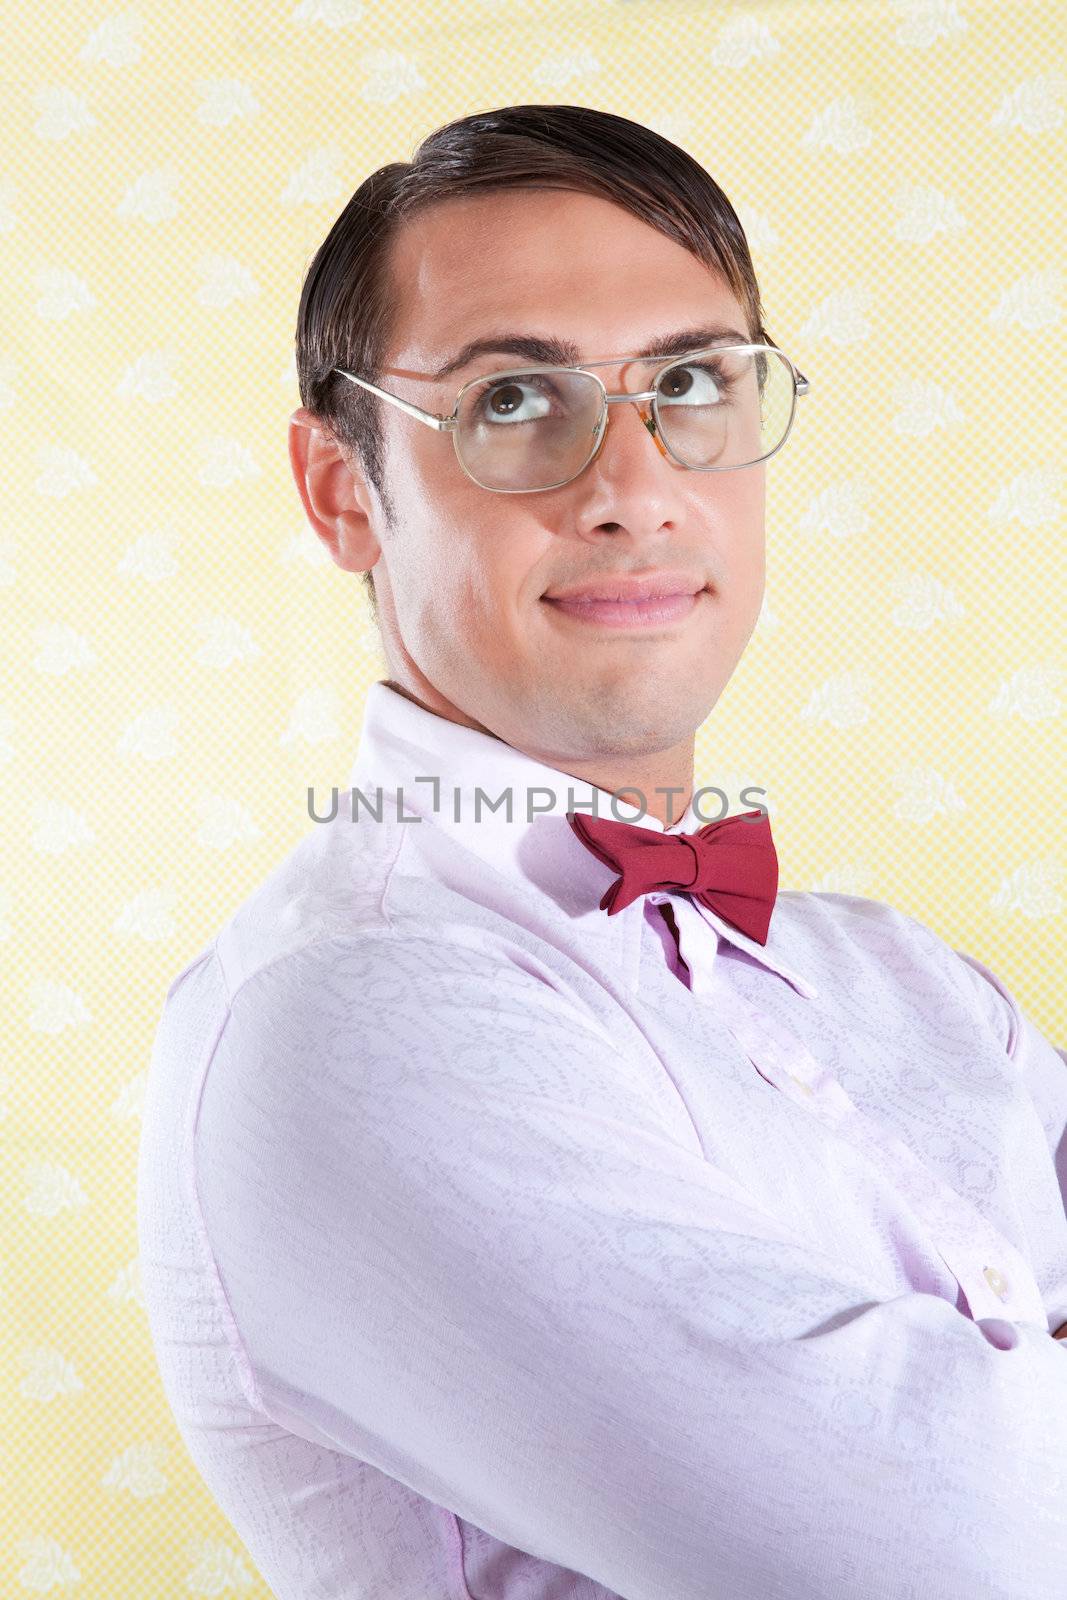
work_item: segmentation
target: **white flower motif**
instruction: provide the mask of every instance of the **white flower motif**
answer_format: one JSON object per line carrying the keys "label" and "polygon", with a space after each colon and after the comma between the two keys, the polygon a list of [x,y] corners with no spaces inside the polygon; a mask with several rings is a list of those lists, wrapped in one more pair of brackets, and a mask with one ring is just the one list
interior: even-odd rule
{"label": "white flower motif", "polygon": [[306,523],[301,529],[291,534],[279,552],[278,561],[283,565],[303,564],[313,568],[327,567],[332,565],[332,558],[323,542]]}
{"label": "white flower motif", "polygon": [[892,426],[897,433],[908,436],[924,437],[950,426],[960,424],[966,420],[953,395],[945,391],[932,380],[906,379],[895,384],[894,395],[899,408],[892,419]]}
{"label": "white flower motif", "polygon": [[751,64],[769,61],[779,54],[780,46],[769,25],[755,17],[734,13],[727,17],[720,25],[717,41],[708,57],[712,66],[740,70]]}
{"label": "white flower motif", "polygon": [[647,125],[661,136],[684,147],[691,128],[691,119],[683,114],[673,110],[659,113],[647,119]]}
{"label": "white flower motif", "polygon": [[905,16],[894,37],[894,42],[902,48],[929,49],[941,39],[967,31],[969,24],[959,13],[957,0],[891,0],[891,6]]}
{"label": "white flower motif", "polygon": [[930,574],[918,571],[905,571],[897,575],[891,584],[901,603],[892,610],[891,619],[896,626],[914,630],[924,630],[939,621],[963,617],[966,608],[957,599],[952,588],[944,585]]}
{"label": "white flower motif", "polygon": [[179,713],[173,705],[163,704],[147,709],[128,721],[124,727],[117,743],[117,754],[124,759],[135,757],[150,761],[169,760],[176,758],[178,749],[174,734],[179,721]]}
{"label": "white flower motif", "polygon": [[26,1593],[45,1593],[54,1588],[73,1587],[81,1582],[81,1574],[69,1552],[51,1537],[39,1535],[18,1539],[17,1544],[18,1552],[24,1563],[17,1573],[17,1582]]}
{"label": "white flower motif", "polygon": [[844,538],[869,532],[871,519],[864,507],[871,494],[870,486],[860,480],[846,478],[828,486],[812,498],[799,523],[800,532],[811,535],[824,532],[835,538]]}
{"label": "white flower motif", "polygon": [[989,900],[990,908],[1004,916],[1017,912],[1031,920],[1045,919],[1061,915],[1064,907],[1063,897],[1055,890],[1063,875],[1063,868],[1054,857],[1024,863],[1002,878],[1000,887]]}
{"label": "white flower motif", "polygon": [[40,270],[34,275],[39,294],[34,309],[39,316],[48,321],[61,321],[76,312],[96,308],[97,302],[87,281],[84,277],[69,267],[54,267]]}
{"label": "white flower motif", "polygon": [[169,522],[165,527],[142,534],[126,547],[116,567],[117,574],[124,579],[139,578],[155,583],[174,576],[180,570],[172,552],[178,536]]}
{"label": "white flower motif", "polygon": [[839,96],[822,110],[815,113],[800,142],[803,148],[829,150],[842,155],[850,155],[867,148],[873,140],[873,133],[863,118],[870,111],[870,100],[846,92]]}
{"label": "white flower motif", "polygon": [[100,1481],[105,1488],[126,1491],[136,1499],[161,1496],[169,1486],[162,1469],[168,1453],[165,1446],[147,1443],[128,1446],[118,1453]]}
{"label": "white flower motif", "polygon": [[163,888],[142,890],[123,903],[111,926],[111,930],[116,936],[124,938],[136,937],[155,942],[172,938],[177,930],[173,913],[177,892],[169,885]]}
{"label": "white flower motif", "polygon": [[535,83],[559,89],[573,79],[580,79],[597,75],[600,70],[599,63],[589,48],[545,58],[534,67],[532,76]]}
{"label": "white flower motif", "polygon": [[339,698],[333,686],[323,686],[303,692],[293,705],[286,730],[279,736],[279,744],[287,746],[299,741],[314,744],[337,739],[340,732],[338,720]]}
{"label": "white flower motif", "polygon": [[778,248],[778,238],[769,215],[750,206],[740,203],[735,207],[751,251],[755,254],[768,255]]}
{"label": "white flower motif", "polygon": [[996,695],[987,708],[991,715],[1004,718],[1017,717],[1029,723],[1052,719],[1060,714],[1062,702],[1054,692],[1062,676],[1062,671],[1053,665],[1035,664],[1017,670],[1009,677],[1001,680]]}
{"label": "white flower motif", "polygon": [[872,873],[865,863],[847,862],[829,870],[810,885],[812,891],[865,897],[869,895],[872,884]]}
{"label": "white flower motif", "polygon": [[151,224],[173,219],[179,213],[179,206],[172,192],[178,181],[177,171],[169,165],[141,175],[132,185],[128,186],[116,209],[117,215],[123,218],[139,218]]}
{"label": "white flower motif", "polygon": [[34,103],[40,114],[33,130],[40,139],[48,141],[62,141],[73,133],[86,131],[97,126],[97,120],[89,110],[86,98],[70,89],[55,86],[41,89],[34,96]]}
{"label": "white flower motif", "polygon": [[120,1085],[111,1108],[111,1116],[117,1121],[133,1120],[142,1117],[147,1083],[147,1072],[142,1072],[134,1075],[126,1084]]}
{"label": "white flower motif", "polygon": [[943,194],[929,184],[913,183],[902,186],[894,193],[893,202],[899,213],[893,232],[898,241],[926,245],[941,235],[957,235],[969,226],[961,214],[956,199],[952,196]]}
{"label": "white flower motif", "polygon": [[24,1202],[24,1209],[31,1215],[51,1218],[66,1210],[82,1210],[89,1201],[77,1177],[68,1170],[52,1162],[32,1163],[23,1170],[28,1189]]}
{"label": "white flower motif", "polygon": [[34,485],[39,493],[58,498],[62,498],[80,488],[95,486],[99,481],[90,463],[73,449],[56,445],[49,445],[36,450],[36,458],[41,468],[41,472]]}
{"label": "white flower motif", "polygon": [[338,146],[326,146],[312,151],[292,173],[280,197],[281,204],[286,206],[315,205],[334,199],[340,194],[342,185],[338,170],[342,157]]}
{"label": "white flower motif", "polygon": [[256,644],[248,627],[229,616],[217,615],[200,621],[198,628],[204,641],[194,657],[199,664],[221,669],[259,657],[262,653],[260,647]]}
{"label": "white flower motif", "polygon": [[241,1554],[231,1550],[219,1540],[200,1539],[188,1541],[189,1556],[195,1563],[184,1579],[185,1586],[191,1594],[214,1596],[250,1587],[254,1580]]}
{"label": "white flower motif", "polygon": [[74,1027],[91,1022],[93,1018],[77,991],[68,986],[49,982],[40,982],[32,985],[30,998],[33,1008],[28,1025],[35,1031],[52,1034],[59,1034],[69,1027]]}
{"label": "white flower motif", "polygon": [[965,802],[958,795],[951,781],[943,778],[931,766],[915,766],[901,769],[894,775],[893,784],[903,795],[894,805],[894,814],[904,821],[915,824],[924,824],[939,814],[950,811],[960,812],[966,809]]}
{"label": "white flower motif", "polygon": [[95,665],[97,659],[89,639],[67,624],[56,622],[42,625],[33,631],[36,650],[32,663],[35,670],[46,674],[60,676],[72,671],[83,670]]}
{"label": "white flower motif", "polygon": [[844,728],[861,724],[869,720],[870,712],[864,698],[869,688],[870,680],[868,675],[857,672],[846,672],[826,681],[811,694],[807,703],[800,713],[802,719],[828,722],[840,728]]}
{"label": "white flower motif", "polygon": [[136,399],[150,403],[173,399],[180,391],[170,368],[180,359],[174,350],[144,352],[132,362],[126,364],[116,385],[116,394],[122,399]]}
{"label": "white flower motif", "polygon": [[79,59],[91,63],[103,63],[115,67],[135,65],[141,58],[141,51],[137,36],[142,26],[142,20],[136,12],[130,11],[104,19],[94,28],[79,53]]}
{"label": "white flower motif", "polygon": [[[144,1302],[141,1284],[139,1259],[135,1257],[131,1262],[118,1268],[114,1279],[107,1292],[108,1299],[117,1305],[133,1304],[143,1308]],[[140,1105],[138,1105],[138,1114],[140,1114]]]}
{"label": "white flower motif", "polygon": [[362,21],[365,9],[360,0],[301,0],[291,14],[292,23],[307,27],[319,22],[333,30],[352,27]]}
{"label": "white flower motif", "polygon": [[84,815],[65,802],[44,801],[36,803],[33,808],[34,825],[31,840],[32,849],[42,853],[57,855],[68,849],[88,846],[95,843],[95,835]]}
{"label": "white flower motif", "polygon": [[195,80],[194,87],[202,97],[195,114],[198,121],[211,126],[223,127],[236,120],[246,120],[258,115],[261,107],[251,87],[243,81],[229,78]]}
{"label": "white flower motif", "polygon": [[871,339],[873,329],[867,313],[872,297],[869,291],[862,287],[838,289],[827,295],[810,313],[800,329],[800,337],[810,340],[824,338],[837,345],[848,345]]}
{"label": "white flower motif", "polygon": [[[724,817],[764,809],[772,820],[778,814],[778,804],[764,783],[750,773],[736,769],[713,770],[698,782],[694,780],[694,793],[704,790],[696,804],[696,809],[702,822],[710,822]],[[677,805],[677,797],[673,797],[672,804]]]}
{"label": "white flower motif", "polygon": [[1062,284],[1062,274],[1059,268],[1052,267],[1019,276],[1003,289],[996,305],[988,316],[991,323],[1008,327],[1017,326],[1027,332],[1036,332],[1058,323],[1061,315],[1058,299]]}
{"label": "white flower motif", "polygon": [[361,69],[369,75],[359,91],[360,98],[371,103],[389,104],[400,98],[422,94],[428,88],[415,63],[400,51],[381,48],[364,53],[360,62]]}
{"label": "white flower motif", "polygon": [[195,296],[197,303],[209,307],[224,308],[234,303],[250,301],[260,294],[260,287],[250,268],[231,256],[216,254],[207,254],[201,258],[197,269],[203,281]]}
{"label": "white flower motif", "polygon": [[196,836],[197,844],[217,850],[225,850],[238,843],[251,843],[262,836],[247,807],[231,798],[217,795],[206,795],[198,801],[196,809],[200,824]]}
{"label": "white flower motif", "polygon": [[37,1346],[24,1351],[20,1359],[26,1375],[18,1384],[18,1391],[23,1398],[47,1404],[59,1397],[68,1396],[84,1392],[84,1386],[72,1362],[55,1349],[44,1346]]}
{"label": "white flower motif", "polygon": [[1059,102],[1067,83],[1064,74],[1058,72],[1053,74],[1039,74],[1025,80],[1003,96],[990,120],[990,127],[1008,129],[1017,128],[1029,135],[1039,135],[1054,131],[1062,126],[1065,112]]}
{"label": "white flower motif", "polygon": [[1021,471],[1000,487],[996,500],[988,512],[989,520],[995,524],[1018,520],[1024,527],[1035,527],[1060,520],[1061,508],[1057,497],[1062,477],[1058,466]]}
{"label": "white flower motif", "polygon": [[212,487],[228,487],[235,483],[260,477],[260,469],[248,447],[234,439],[216,436],[204,440],[201,447],[205,462],[197,474],[199,483]]}

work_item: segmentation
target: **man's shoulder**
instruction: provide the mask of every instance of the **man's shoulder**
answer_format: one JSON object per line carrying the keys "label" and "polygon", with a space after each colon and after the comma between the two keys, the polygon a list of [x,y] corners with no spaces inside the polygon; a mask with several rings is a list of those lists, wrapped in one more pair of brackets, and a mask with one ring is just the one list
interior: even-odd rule
{"label": "man's shoulder", "polygon": [[385,904],[390,876],[399,854],[401,839],[396,826],[352,826],[343,813],[311,828],[229,914],[221,926],[171,980],[166,997],[168,1002],[186,979],[212,956],[220,972],[228,999],[232,999],[251,978],[298,953],[346,936],[361,938],[368,947],[388,941],[390,929]]}
{"label": "man's shoulder", "polygon": [[922,1003],[936,1010],[939,1000],[951,999],[977,1011],[1003,1042],[1008,1046],[1018,1025],[1015,1000],[1002,981],[985,964],[921,918],[882,899],[827,891],[782,891],[776,903],[774,928],[782,953],[790,952],[801,969],[826,995],[844,988],[862,995],[869,1004]]}
{"label": "man's shoulder", "polygon": [[806,930],[813,936],[848,938],[875,944],[890,939],[901,941],[938,937],[929,927],[912,914],[884,899],[853,893],[824,890],[794,890],[782,889],[776,899],[775,916],[798,930]]}
{"label": "man's shoulder", "polygon": [[211,942],[231,998],[253,977],[299,953],[347,936],[360,936],[372,947],[390,936],[385,897],[402,841],[396,827],[353,827],[343,810],[329,822],[318,822],[231,912]]}
{"label": "man's shoulder", "polygon": [[[871,969],[887,976],[945,960],[951,966],[955,954],[949,944],[933,929],[917,917],[884,899],[844,892],[784,890],[777,897],[772,927],[781,953],[790,952],[805,973],[812,964],[820,967],[824,979],[829,975],[845,979]],[[813,982],[820,978],[812,972]]]}

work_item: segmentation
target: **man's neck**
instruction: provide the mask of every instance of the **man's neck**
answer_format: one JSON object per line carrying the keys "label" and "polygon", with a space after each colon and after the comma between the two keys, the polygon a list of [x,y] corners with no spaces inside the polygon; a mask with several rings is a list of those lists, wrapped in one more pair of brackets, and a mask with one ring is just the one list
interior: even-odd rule
{"label": "man's neck", "polygon": [[[567,769],[573,776],[609,793],[617,793],[620,802],[644,809],[644,815],[658,819],[666,829],[677,823],[689,806],[693,790],[693,764],[691,747],[686,760],[678,760],[679,751],[660,752],[651,757],[613,759],[609,762],[596,759],[578,764],[569,763]],[[611,816],[611,812],[601,806],[599,814]]]}
{"label": "man's neck", "polygon": [[[514,746],[533,759],[611,794],[617,793],[620,801],[637,807],[669,828],[681,819],[693,795],[694,741],[692,737],[671,749],[632,756],[596,756],[576,762],[572,758],[518,745]],[[422,699],[394,676],[383,680],[389,688],[437,715],[497,738],[496,734],[438,697],[439,703]]]}

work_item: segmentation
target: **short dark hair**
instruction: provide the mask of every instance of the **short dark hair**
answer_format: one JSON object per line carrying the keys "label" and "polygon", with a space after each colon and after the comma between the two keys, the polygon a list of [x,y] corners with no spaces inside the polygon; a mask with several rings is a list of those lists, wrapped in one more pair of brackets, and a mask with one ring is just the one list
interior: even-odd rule
{"label": "short dark hair", "polygon": [[[389,346],[396,295],[387,270],[389,247],[400,222],[432,204],[476,191],[552,186],[596,194],[615,202],[682,245],[723,278],[745,312],[750,340],[774,345],[765,328],[759,290],[744,230],[727,196],[694,157],[650,128],[614,113],[577,105],[531,104],[472,114],[438,128],[419,143],[411,162],[391,162],[370,174],[350,198],[309,264],[302,288],[296,330],[296,361],[301,401],[357,459],[379,498],[387,521],[394,517],[384,478],[380,400],[330,370],[340,365],[378,384]],[[376,613],[372,573],[362,575]]]}

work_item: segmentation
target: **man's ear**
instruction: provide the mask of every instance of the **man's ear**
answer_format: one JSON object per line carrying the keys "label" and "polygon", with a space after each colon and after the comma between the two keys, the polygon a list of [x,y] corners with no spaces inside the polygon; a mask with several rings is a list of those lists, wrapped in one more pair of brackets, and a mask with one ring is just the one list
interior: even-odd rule
{"label": "man's ear", "polygon": [[346,456],[335,436],[318,416],[305,407],[299,407],[289,418],[289,456],[294,478],[309,523],[340,567],[353,572],[365,572],[375,565],[382,550],[371,524],[375,500],[360,466]]}

